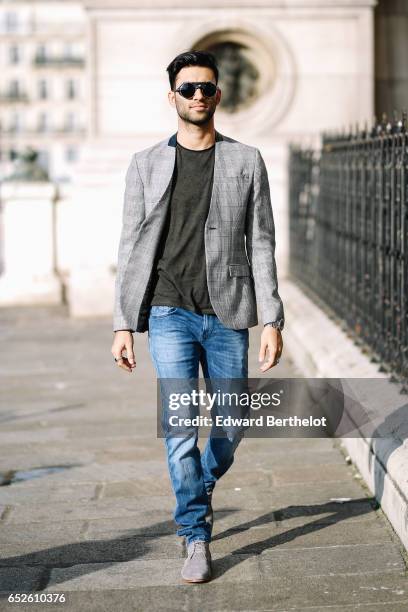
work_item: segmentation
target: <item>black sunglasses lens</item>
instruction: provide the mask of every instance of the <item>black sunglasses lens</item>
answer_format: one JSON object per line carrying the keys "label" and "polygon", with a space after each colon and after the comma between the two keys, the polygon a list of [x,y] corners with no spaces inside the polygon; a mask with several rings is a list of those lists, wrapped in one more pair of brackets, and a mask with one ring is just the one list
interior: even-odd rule
{"label": "black sunglasses lens", "polygon": [[186,82],[180,86],[180,87],[179,91],[182,96],[186,98],[192,98],[195,92],[195,88],[194,84]]}
{"label": "black sunglasses lens", "polygon": [[207,97],[209,97],[213,96],[216,92],[217,89],[215,84],[211,83],[212,82],[209,82],[205,83],[202,89],[203,94]]}
{"label": "black sunglasses lens", "polygon": [[[180,86],[179,91],[182,96],[186,98],[192,98],[196,90],[196,87],[194,83],[185,82]],[[200,86],[204,96],[209,97],[214,96],[217,90],[216,85],[211,82],[206,82]]]}

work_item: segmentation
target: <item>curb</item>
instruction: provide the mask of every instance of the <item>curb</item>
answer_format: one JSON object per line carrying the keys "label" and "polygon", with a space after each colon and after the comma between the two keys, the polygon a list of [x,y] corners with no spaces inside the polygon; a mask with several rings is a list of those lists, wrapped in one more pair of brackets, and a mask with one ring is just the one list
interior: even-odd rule
{"label": "curb", "polygon": [[[304,376],[316,378],[370,378],[387,379],[389,375],[379,372],[378,368],[328,315],[305,295],[297,285],[288,279],[282,279],[279,283],[279,291],[285,307],[285,328],[283,340],[293,360]],[[370,438],[361,433],[361,437],[340,438],[342,444],[358,469],[371,492],[375,497],[406,549],[408,549],[408,422],[398,422],[396,428],[391,428],[387,437]],[[392,408],[389,413],[383,412],[380,406],[375,415],[381,425],[385,422],[384,416],[395,414],[395,406],[407,407],[408,396],[399,394],[400,385],[390,382],[384,385],[387,389],[385,408]]]}

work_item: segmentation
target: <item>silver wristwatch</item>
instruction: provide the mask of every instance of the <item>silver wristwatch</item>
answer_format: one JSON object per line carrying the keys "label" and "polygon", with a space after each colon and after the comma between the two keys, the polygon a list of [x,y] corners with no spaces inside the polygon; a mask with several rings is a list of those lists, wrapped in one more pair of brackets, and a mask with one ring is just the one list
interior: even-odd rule
{"label": "silver wristwatch", "polygon": [[276,321],[273,322],[269,322],[263,325],[265,326],[263,327],[268,326],[273,327],[279,329],[280,331],[283,330],[284,326],[284,320],[285,319],[281,318]]}

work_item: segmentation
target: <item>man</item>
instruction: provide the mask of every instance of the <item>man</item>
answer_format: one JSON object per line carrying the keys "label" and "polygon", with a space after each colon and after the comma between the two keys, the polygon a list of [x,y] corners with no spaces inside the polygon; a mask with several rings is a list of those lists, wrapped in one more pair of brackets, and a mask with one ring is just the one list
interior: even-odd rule
{"label": "man", "polygon": [[[170,82],[169,103],[178,113],[178,131],[169,138],[133,155],[127,174],[115,291],[114,338],[112,353],[118,366],[129,372],[135,367],[132,333],[148,331],[149,349],[159,379],[197,380],[200,362],[205,379],[245,379],[248,374],[248,328],[258,324],[257,306],[263,325],[259,354],[262,373],[278,363],[283,347],[281,332],[284,322],[284,311],[278,288],[275,258],[275,232],[266,167],[259,150],[221,134],[214,127],[214,114],[222,96],[218,85],[218,71],[213,54],[193,50],[180,54],[167,67]],[[200,453],[197,444],[197,427],[191,430],[190,435],[174,436],[165,427],[165,440],[170,476],[176,499],[175,520],[178,525],[178,535],[185,537],[188,553],[181,573],[186,582],[204,582],[211,578],[211,557],[209,547],[212,529],[212,492],[217,481],[230,467],[234,459],[234,452],[242,436],[209,437],[204,452]]]}

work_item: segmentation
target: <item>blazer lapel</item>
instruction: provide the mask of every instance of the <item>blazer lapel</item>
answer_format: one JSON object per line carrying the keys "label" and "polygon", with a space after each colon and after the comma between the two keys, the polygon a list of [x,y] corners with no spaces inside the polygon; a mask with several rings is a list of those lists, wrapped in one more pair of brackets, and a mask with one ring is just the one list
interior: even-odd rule
{"label": "blazer lapel", "polygon": [[149,201],[154,202],[153,209],[162,202],[166,200],[168,195],[170,195],[171,185],[175,162],[175,147],[169,146],[166,141],[154,157],[154,161],[151,167],[152,178],[149,196]]}
{"label": "blazer lapel", "polygon": [[219,222],[221,215],[219,207],[219,203],[221,199],[219,196],[222,191],[221,187],[224,181],[224,177],[227,175],[226,148],[227,143],[219,132],[216,132],[215,154],[214,163],[214,171],[212,191],[209,209],[206,224],[211,225],[216,224]]}

